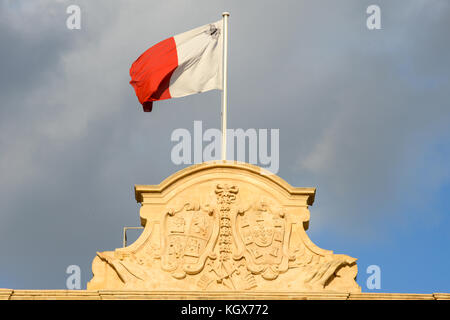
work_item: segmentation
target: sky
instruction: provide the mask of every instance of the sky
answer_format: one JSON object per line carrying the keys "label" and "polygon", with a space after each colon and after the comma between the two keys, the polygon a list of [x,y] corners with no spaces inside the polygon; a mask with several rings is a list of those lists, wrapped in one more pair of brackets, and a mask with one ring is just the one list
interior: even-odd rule
{"label": "sky", "polygon": [[[280,129],[279,176],[295,187],[317,187],[308,235],[319,247],[358,258],[358,282],[364,292],[392,292],[415,293],[450,292],[450,234],[450,71],[448,31],[450,27],[450,2],[446,0],[248,1],[174,1],[114,1],[0,0],[0,288],[25,289],[65,289],[68,265],[80,265],[82,289],[92,277],[91,264],[97,251],[113,250],[122,246],[122,227],[139,225],[139,207],[134,198],[134,184],[155,184],[188,165],[175,165],[170,158],[172,148],[171,133],[178,128],[193,130],[193,122],[201,119],[204,128],[220,128],[220,90],[155,103],[151,113],[144,113],[129,83],[129,69],[133,61],[150,46],[169,37],[220,19],[222,11],[229,11],[228,128]],[[74,3],[81,8],[81,30],[68,30],[66,8]],[[381,30],[369,30],[366,25],[368,5],[377,4],[381,10]],[[367,267],[378,265],[381,271],[381,289],[369,289]],[[128,238],[135,239],[139,234],[134,230]]]}

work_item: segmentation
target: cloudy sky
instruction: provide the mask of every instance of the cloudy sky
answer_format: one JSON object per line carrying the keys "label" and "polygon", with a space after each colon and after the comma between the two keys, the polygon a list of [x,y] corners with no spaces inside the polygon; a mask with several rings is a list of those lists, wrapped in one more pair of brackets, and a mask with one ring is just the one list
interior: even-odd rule
{"label": "cloudy sky", "polygon": [[[220,19],[223,11],[231,11],[229,30],[229,104],[228,123],[230,128],[278,128],[280,132],[280,176],[295,187],[317,187],[316,203],[311,207],[310,237],[318,246],[358,258],[359,269],[358,282],[366,292],[367,266],[378,265],[381,269],[381,292],[450,292],[450,234],[450,71],[448,31],[450,27],[450,4],[449,0],[247,1],[112,1],[0,0],[0,287],[18,289],[64,289],[66,285],[66,267],[73,264],[81,266],[83,289],[91,277],[91,262],[97,252],[121,247],[123,226],[139,226],[138,206],[134,199],[133,184],[156,184],[183,167],[171,163],[171,133],[179,127],[192,131],[194,120],[202,120],[204,128],[220,128],[220,92],[216,91],[155,103],[152,113],[143,113],[129,82],[129,69],[133,61],[150,46],[168,37]],[[81,7],[81,30],[68,30],[66,8],[73,3]],[[366,9],[372,3],[381,7],[381,30],[368,30]]]}

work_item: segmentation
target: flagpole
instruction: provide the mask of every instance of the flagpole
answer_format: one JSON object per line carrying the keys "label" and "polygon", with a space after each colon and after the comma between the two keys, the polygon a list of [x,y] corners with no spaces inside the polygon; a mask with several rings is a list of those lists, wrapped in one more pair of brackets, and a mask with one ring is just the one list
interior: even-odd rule
{"label": "flagpole", "polygon": [[223,61],[222,70],[223,80],[222,107],[222,160],[226,160],[227,138],[227,133],[226,135],[227,129],[227,64],[228,42],[228,18],[230,14],[229,12],[222,12],[223,22]]}

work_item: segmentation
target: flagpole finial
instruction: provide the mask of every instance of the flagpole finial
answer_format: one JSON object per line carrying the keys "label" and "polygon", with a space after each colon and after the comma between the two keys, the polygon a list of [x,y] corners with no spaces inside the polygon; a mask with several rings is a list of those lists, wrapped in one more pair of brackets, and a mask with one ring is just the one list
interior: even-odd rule
{"label": "flagpole finial", "polygon": [[224,12],[223,11],[222,16],[230,16],[230,13],[228,12]]}

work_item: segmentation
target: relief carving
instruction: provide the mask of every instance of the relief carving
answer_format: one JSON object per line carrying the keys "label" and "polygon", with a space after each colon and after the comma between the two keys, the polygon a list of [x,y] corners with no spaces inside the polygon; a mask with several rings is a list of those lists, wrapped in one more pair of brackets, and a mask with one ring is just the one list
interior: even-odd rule
{"label": "relief carving", "polygon": [[212,250],[214,243],[211,239],[217,237],[218,229],[215,220],[214,211],[207,206],[203,208],[196,204],[187,203],[177,210],[170,209],[166,212],[163,221],[163,232],[161,237],[162,251],[162,255],[161,266],[163,270],[171,273],[174,278],[179,279],[183,279],[188,274],[195,274],[202,270],[207,257],[216,258]]}
{"label": "relief carving", "polygon": [[236,255],[236,259],[244,257],[248,269],[254,274],[260,274],[265,280],[272,280],[277,278],[279,274],[287,271],[289,258],[288,251],[290,232],[290,226],[285,219],[285,214],[281,209],[275,210],[269,206],[263,201],[255,203],[249,210],[240,211],[236,222],[238,250]]}
{"label": "relief carving", "polygon": [[[181,290],[234,291],[252,290],[265,291],[326,291],[359,292],[360,288],[355,281],[357,270],[356,259],[345,255],[338,255],[314,245],[305,233],[309,219],[308,205],[313,204],[315,189],[293,188],[277,177],[268,177],[260,174],[255,166],[232,163],[194,166],[178,173],[160,186],[136,186],[136,199],[142,203],[141,216],[145,224],[144,232],[136,242],[128,247],[109,252],[98,253],[93,263],[94,278],[88,283],[88,289]],[[164,187],[172,186],[171,192],[163,193]],[[162,194],[160,198],[153,195]]]}

